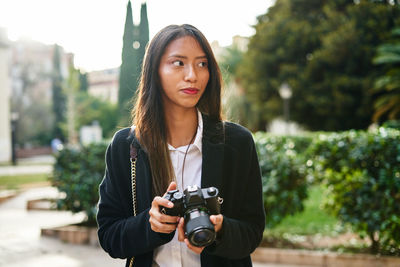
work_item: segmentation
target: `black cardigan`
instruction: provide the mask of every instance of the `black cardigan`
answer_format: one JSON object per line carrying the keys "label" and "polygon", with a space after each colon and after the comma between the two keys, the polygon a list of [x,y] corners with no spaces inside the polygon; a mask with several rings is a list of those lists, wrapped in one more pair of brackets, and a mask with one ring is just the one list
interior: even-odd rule
{"label": "black cardigan", "polygon": [[[221,208],[221,212],[224,216],[222,228],[217,241],[205,248],[201,254],[201,266],[252,266],[250,256],[261,241],[265,224],[265,216],[262,197],[262,188],[260,170],[254,143],[251,133],[242,126],[227,122],[223,123],[210,120],[207,116],[203,115],[202,164],[201,187],[217,186],[224,201]],[[151,266],[155,248],[168,242],[173,238],[174,232],[170,234],[163,234],[152,231],[149,221],[149,210],[153,199],[151,187],[151,175],[147,156],[138,143],[136,139],[130,132],[130,128],[126,128],[116,133],[106,152],[106,169],[104,178],[99,188],[100,194],[97,217],[98,225],[98,236],[102,248],[114,258],[127,258],[126,267],[131,257],[135,257],[134,266]],[[131,185],[131,172],[129,147],[132,142],[138,149],[138,158],[136,167],[137,193],[137,204],[138,212],[137,216],[133,217]]]}

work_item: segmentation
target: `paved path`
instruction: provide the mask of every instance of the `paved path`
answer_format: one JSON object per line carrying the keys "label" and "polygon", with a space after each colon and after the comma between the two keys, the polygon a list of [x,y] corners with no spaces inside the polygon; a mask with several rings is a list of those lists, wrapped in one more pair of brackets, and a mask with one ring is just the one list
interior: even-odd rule
{"label": "paved path", "polygon": [[98,247],[83,245],[74,245],[63,243],[57,239],[39,236],[41,227],[50,227],[79,222],[83,219],[83,214],[79,214],[73,215],[69,212],[51,211],[26,211],[26,200],[44,197],[55,197],[58,193],[56,189],[49,187],[31,189],[0,205],[0,266],[9,267],[29,266],[34,267],[52,266],[63,267],[85,267],[94,266],[103,267],[107,266],[114,267],[124,265],[122,260],[115,260],[111,258]]}
{"label": "paved path", "polygon": [[[64,243],[54,238],[40,236],[40,229],[44,227],[51,227],[80,222],[83,218],[83,214],[76,214],[74,215],[69,212],[53,211],[26,211],[26,201],[30,199],[34,199],[46,197],[55,197],[59,194],[56,189],[51,187],[45,187],[43,188],[34,188],[24,192],[15,197],[0,204],[0,267],[18,267],[22,266],[39,267],[47,266],[66,267],[120,267],[124,266],[124,261],[119,259],[112,259],[99,247],[87,245],[76,245]],[[258,263],[254,263],[254,267],[297,267],[295,266]]]}
{"label": "paved path", "polygon": [[53,165],[55,160],[53,156],[49,155],[43,156],[37,156],[29,158],[22,159],[18,159],[17,166],[10,165],[4,166],[0,166],[0,176],[24,175],[35,174],[50,174],[53,170]]}
{"label": "paved path", "polygon": [[16,166],[1,166],[0,169],[0,176],[25,175],[36,174],[50,174],[53,170],[53,166],[51,165],[18,165]]}

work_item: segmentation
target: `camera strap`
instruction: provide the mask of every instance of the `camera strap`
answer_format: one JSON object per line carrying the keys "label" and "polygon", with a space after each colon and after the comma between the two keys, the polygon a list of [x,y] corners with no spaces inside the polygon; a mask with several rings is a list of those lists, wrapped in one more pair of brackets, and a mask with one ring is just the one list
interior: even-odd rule
{"label": "camera strap", "polygon": [[187,147],[186,152],[185,152],[182,166],[181,181],[181,186],[183,190],[184,188],[184,170],[186,158],[187,154],[192,143],[192,141],[193,143],[197,134],[197,127],[196,130],[194,134]]}
{"label": "camera strap", "polygon": [[[136,216],[137,214],[136,187],[136,167],[137,155],[137,151],[136,147],[132,144],[130,146],[130,152],[131,172],[131,180],[132,186],[131,184],[132,194],[132,199],[133,215]],[[133,256],[130,260],[129,267],[131,267],[133,266],[134,258]]]}

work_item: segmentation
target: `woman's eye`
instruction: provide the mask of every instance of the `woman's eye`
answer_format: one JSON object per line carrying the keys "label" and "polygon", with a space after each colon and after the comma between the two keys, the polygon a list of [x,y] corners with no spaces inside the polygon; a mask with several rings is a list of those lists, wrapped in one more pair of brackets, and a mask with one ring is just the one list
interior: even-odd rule
{"label": "woman's eye", "polygon": [[207,67],[207,62],[200,62],[199,65],[199,67]]}
{"label": "woman's eye", "polygon": [[179,60],[174,61],[172,62],[174,66],[183,66],[183,62]]}

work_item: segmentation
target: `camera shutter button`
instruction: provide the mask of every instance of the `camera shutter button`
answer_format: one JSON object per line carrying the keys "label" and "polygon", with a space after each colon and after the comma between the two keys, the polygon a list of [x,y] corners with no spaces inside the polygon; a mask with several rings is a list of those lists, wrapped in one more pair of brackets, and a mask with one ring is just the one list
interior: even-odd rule
{"label": "camera shutter button", "polygon": [[207,193],[211,196],[217,195],[216,194],[216,188],[212,187],[211,187],[207,189]]}
{"label": "camera shutter button", "polygon": [[176,200],[179,200],[183,198],[183,194],[182,193],[178,191],[179,192],[177,192],[173,194],[173,198]]}

